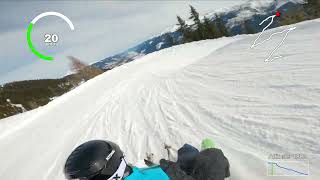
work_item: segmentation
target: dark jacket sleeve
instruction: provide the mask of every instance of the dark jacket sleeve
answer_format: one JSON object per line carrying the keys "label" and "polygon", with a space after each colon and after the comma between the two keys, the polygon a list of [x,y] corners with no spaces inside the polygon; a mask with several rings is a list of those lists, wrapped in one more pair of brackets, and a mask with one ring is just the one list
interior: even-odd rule
{"label": "dark jacket sleeve", "polygon": [[228,160],[225,156],[226,164],[225,173],[225,177],[230,177],[230,165]]}
{"label": "dark jacket sleeve", "polygon": [[161,159],[160,162],[160,166],[163,171],[169,176],[170,180],[197,180],[190,176],[188,175],[181,169],[177,163],[163,159]]}

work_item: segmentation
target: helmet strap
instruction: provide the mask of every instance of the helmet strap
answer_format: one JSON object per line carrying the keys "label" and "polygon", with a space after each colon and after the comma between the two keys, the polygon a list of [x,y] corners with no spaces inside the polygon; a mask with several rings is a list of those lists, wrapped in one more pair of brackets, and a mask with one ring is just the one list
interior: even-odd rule
{"label": "helmet strap", "polygon": [[123,157],[121,161],[121,162],[116,172],[109,178],[106,180],[122,180],[122,179],[124,176],[127,165],[125,160],[124,159]]}

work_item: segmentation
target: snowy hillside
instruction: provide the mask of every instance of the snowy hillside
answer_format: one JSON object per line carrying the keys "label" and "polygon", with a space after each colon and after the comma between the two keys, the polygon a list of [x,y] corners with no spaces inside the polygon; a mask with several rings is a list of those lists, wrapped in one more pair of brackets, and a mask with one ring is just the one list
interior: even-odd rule
{"label": "snowy hillside", "polygon": [[[267,17],[274,14],[277,9],[283,13],[296,10],[302,7],[303,0],[250,0],[243,4],[235,6],[230,8],[218,9],[214,9],[210,12],[204,15],[214,22],[215,19],[215,14],[219,14],[224,22],[225,22],[229,30],[229,33],[233,35],[242,34],[244,30],[243,27],[243,22],[248,20],[248,22],[256,32],[262,31],[263,27],[259,26],[260,22]],[[104,59],[92,64],[93,66],[98,67],[104,69],[111,69],[115,67],[139,58],[147,54],[163,49],[173,46],[172,42],[168,38],[168,34],[174,39],[175,43],[181,43],[182,38],[177,25],[175,25],[167,29],[163,32],[133,47],[128,49],[123,52],[110,57]],[[192,26],[194,22],[191,20],[187,20],[188,25]],[[277,27],[280,25],[276,22],[269,28]],[[203,20],[204,16],[199,17]]]}
{"label": "snowy hillside", "polygon": [[[177,46],[153,53],[109,71],[89,81],[38,109],[17,115],[0,121],[0,180],[64,180],[62,171],[65,160],[74,147],[89,139],[107,139],[118,143],[126,154],[130,162],[137,163],[145,157],[146,152],[153,152],[158,159],[167,156],[162,144],[167,143],[177,148],[187,142],[199,147],[201,139],[211,136],[229,159],[231,166],[231,180],[297,179],[290,177],[267,177],[266,160],[270,153],[305,153],[310,160],[310,176],[305,179],[318,180],[320,176],[320,118],[320,54],[319,50],[320,38],[320,19],[297,24],[297,29],[290,34],[280,52],[283,58],[270,63],[263,62],[277,39],[253,50],[249,49],[257,35],[245,35],[191,43]],[[266,33],[270,33],[280,29],[273,29]]]}

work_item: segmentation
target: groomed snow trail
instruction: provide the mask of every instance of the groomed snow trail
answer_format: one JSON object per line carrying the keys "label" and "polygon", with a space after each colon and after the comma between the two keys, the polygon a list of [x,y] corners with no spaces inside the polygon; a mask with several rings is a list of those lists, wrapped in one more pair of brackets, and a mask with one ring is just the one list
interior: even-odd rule
{"label": "groomed snow trail", "polygon": [[[0,121],[0,180],[64,180],[62,170],[67,156],[76,146],[90,139],[106,139],[118,143],[125,153],[129,162],[138,164],[148,151],[154,153],[158,159],[167,155],[163,147],[165,142],[177,148],[187,142],[198,147],[202,138],[209,137],[213,138],[219,148],[223,149],[231,164],[231,180],[296,179],[319,180],[320,163],[320,55],[319,47],[320,41],[320,19],[295,25],[297,29],[289,36],[281,50],[283,58],[267,64],[263,61],[273,44],[250,50],[250,46],[256,35],[242,36],[197,42],[177,46],[151,54],[100,75],[68,93],[54,100],[47,105],[32,111],[11,117]],[[310,176],[302,178],[284,177],[267,177],[266,159],[270,153],[305,153],[310,159]]]}

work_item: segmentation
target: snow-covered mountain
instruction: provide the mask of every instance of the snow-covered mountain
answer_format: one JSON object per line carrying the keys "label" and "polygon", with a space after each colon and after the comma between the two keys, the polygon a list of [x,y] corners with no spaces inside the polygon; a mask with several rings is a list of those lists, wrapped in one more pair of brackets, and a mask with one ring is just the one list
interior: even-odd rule
{"label": "snow-covered mountain", "polygon": [[[130,62],[96,77],[40,108],[1,120],[0,125],[0,179],[7,180],[64,180],[63,167],[68,154],[78,145],[90,139],[107,139],[118,143],[125,153],[129,162],[137,164],[150,152],[154,153],[156,158],[167,157],[163,146],[165,142],[177,148],[187,142],[198,147],[202,138],[209,137],[214,139],[218,148],[221,148],[229,159],[231,166],[231,180],[290,180],[296,178],[288,176],[273,177],[267,176],[267,159],[270,153],[304,153],[310,161],[310,171],[307,180],[318,180],[320,176],[320,142],[320,75],[319,47],[320,41],[320,19],[296,24],[297,29],[291,33],[279,52],[283,57],[267,64],[264,60],[280,36],[256,49],[249,49],[257,35],[244,35],[190,43],[176,46],[149,54],[136,61]],[[265,32],[269,33],[282,30],[282,26]]]}
{"label": "snow-covered mountain", "polygon": [[[257,32],[261,31],[263,27],[259,26],[260,22],[267,17],[274,14],[276,10],[280,10],[284,14],[289,11],[296,10],[302,8],[303,0],[251,0],[247,2],[247,3],[230,8],[226,9],[217,10],[204,15],[210,18],[209,19],[213,21],[215,18],[215,14],[219,14],[224,22],[225,22],[229,30],[232,35],[243,34],[243,22],[248,20],[250,25]],[[104,69],[111,69],[116,66],[126,63],[150,53],[173,46],[172,42],[168,38],[168,34],[174,39],[174,43],[178,44],[181,43],[181,34],[177,30],[177,26],[173,26],[169,31],[162,32],[162,33],[147,40],[138,45],[123,52],[110,57],[104,59],[91,65]],[[274,28],[280,25],[276,22],[269,28]],[[188,20],[186,24],[192,25],[192,21]]]}

